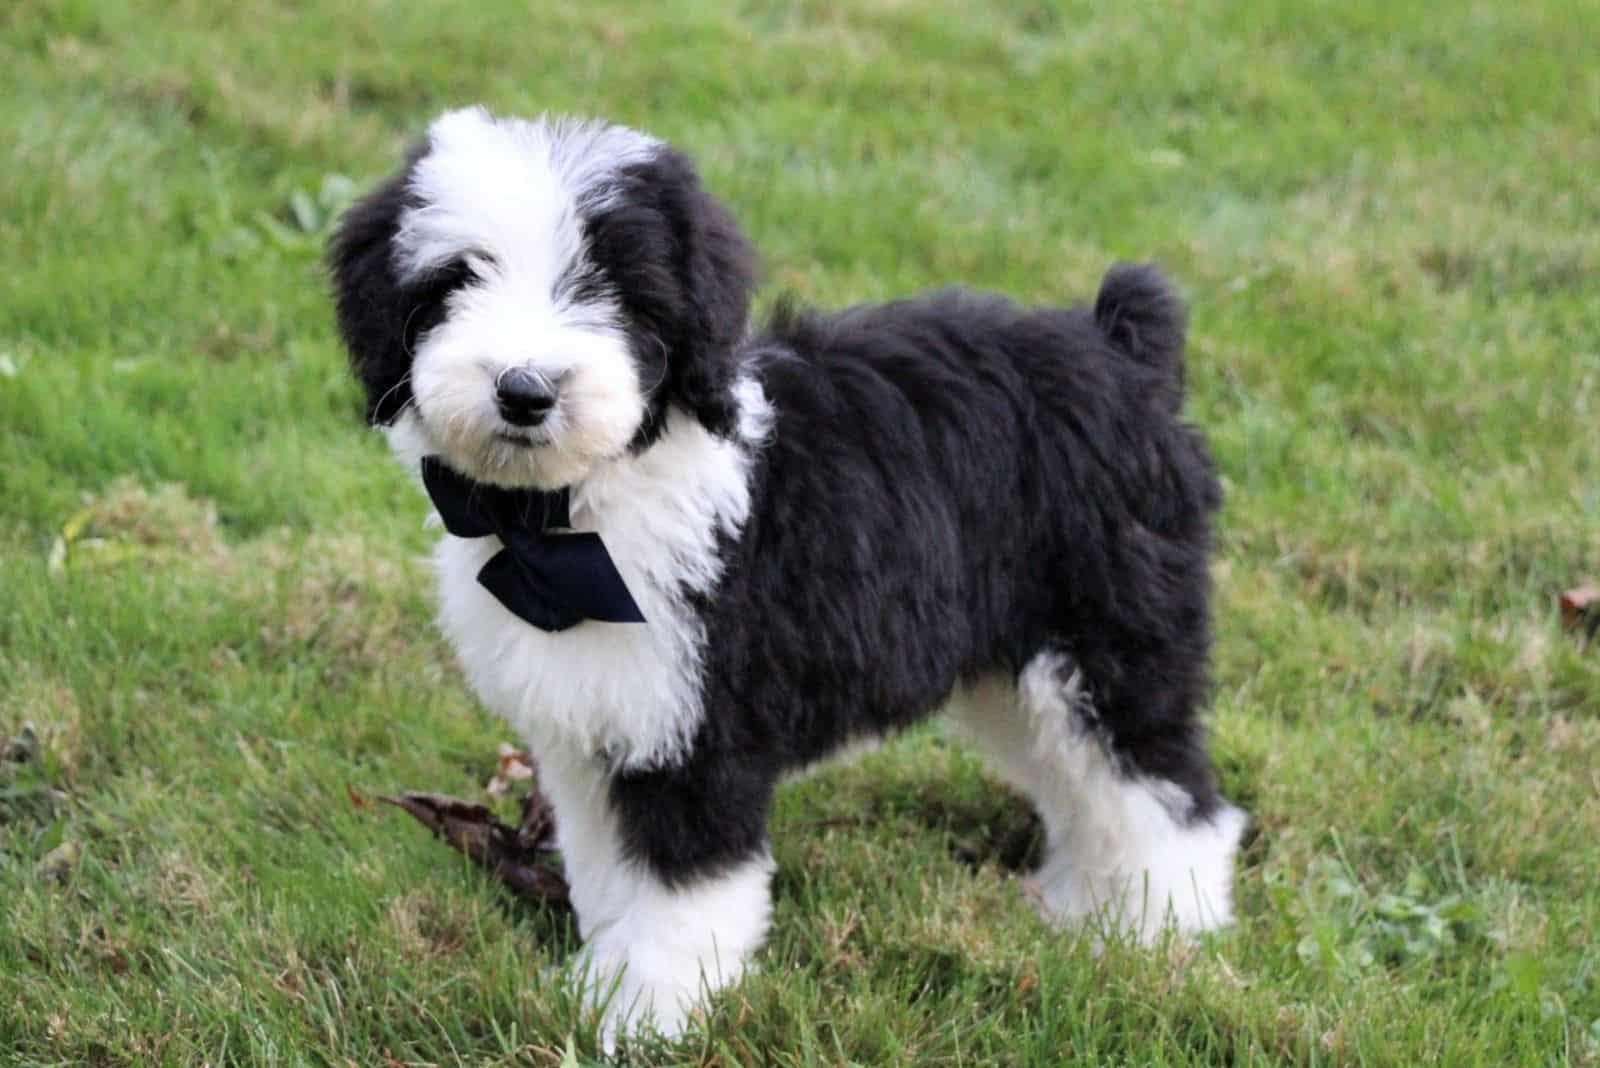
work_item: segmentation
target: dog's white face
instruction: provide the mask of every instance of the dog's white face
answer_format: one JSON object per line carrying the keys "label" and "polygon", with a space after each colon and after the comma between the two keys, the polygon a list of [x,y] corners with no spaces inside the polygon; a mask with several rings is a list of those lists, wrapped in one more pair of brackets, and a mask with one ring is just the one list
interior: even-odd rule
{"label": "dog's white face", "polygon": [[498,123],[476,110],[449,114],[432,126],[429,153],[417,163],[409,187],[418,202],[403,212],[394,249],[402,283],[442,270],[464,270],[467,279],[447,297],[444,318],[415,342],[411,372],[414,432],[464,474],[494,485],[556,487],[581,479],[597,462],[622,454],[643,422],[645,389],[625,335],[616,295],[602,288],[586,291],[580,282],[595,269],[587,260],[580,218],[602,205],[622,168],[649,158],[655,143],[622,127],[561,127],[521,122]]}
{"label": "dog's white face", "polygon": [[596,463],[621,454],[641,427],[645,390],[628,343],[615,293],[580,285],[595,268],[587,262],[580,219],[601,204],[623,168],[647,159],[655,143],[626,129],[495,121],[479,110],[447,114],[431,127],[429,152],[414,167],[407,187],[415,202],[402,211],[392,253],[402,285],[448,271],[462,280],[446,297],[442,319],[414,341],[410,375],[412,405],[398,436],[446,457],[456,469],[480,481],[507,486],[559,487],[581,479]]}
{"label": "dog's white face", "polygon": [[[703,312],[723,302],[739,320],[730,337],[742,330],[749,280],[742,238],[703,191],[687,162],[660,142],[625,127],[570,121],[495,119],[482,109],[465,109],[438,118],[406,171],[351,210],[335,239],[332,256],[342,329],[375,422],[386,424],[402,453],[436,454],[474,480],[503,486],[551,489],[573,484],[646,437],[670,400],[696,408],[696,397],[673,396],[673,381],[692,386],[706,375],[706,362],[733,364],[728,326]],[[717,270],[719,256],[731,252],[726,270]]]}

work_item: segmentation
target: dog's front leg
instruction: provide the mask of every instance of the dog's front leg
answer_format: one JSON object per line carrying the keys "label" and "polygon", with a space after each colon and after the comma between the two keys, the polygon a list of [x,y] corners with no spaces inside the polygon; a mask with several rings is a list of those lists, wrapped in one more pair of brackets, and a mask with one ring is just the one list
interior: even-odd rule
{"label": "dog's front leg", "polygon": [[669,1038],[681,1034],[707,995],[737,980],[765,936],[770,913],[769,885],[773,866],[764,836],[765,790],[747,791],[717,775],[703,780],[704,768],[614,774],[598,758],[555,759],[540,755],[540,785],[554,805],[561,848],[584,947],[576,962],[586,999],[603,1006],[602,1039],[609,1050],[620,1035],[650,1028]]}

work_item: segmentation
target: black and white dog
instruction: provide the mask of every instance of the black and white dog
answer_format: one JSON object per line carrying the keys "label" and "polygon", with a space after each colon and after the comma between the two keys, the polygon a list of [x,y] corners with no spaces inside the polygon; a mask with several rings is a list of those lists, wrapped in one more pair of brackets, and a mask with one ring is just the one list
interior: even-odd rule
{"label": "black and white dog", "polygon": [[1033,310],[965,291],[833,314],[783,311],[756,333],[746,327],[755,260],[738,228],[677,150],[632,130],[602,123],[501,119],[474,108],[439,117],[404,169],[347,213],[330,248],[340,328],[375,422],[423,478],[448,529],[435,554],[443,626],[477,695],[526,738],[555,811],[590,975],[614,985],[606,1033],[652,1021],[665,1034],[680,1031],[701,994],[735,980],[767,932],[772,864],[764,825],[777,783],[840,749],[948,710],[957,725],[1042,812],[1048,854],[1036,881],[1046,912],[1061,923],[1107,918],[1142,939],[1205,930],[1229,920],[1232,858],[1245,818],[1217,794],[1198,716],[1207,685],[1210,518],[1221,495],[1203,439],[1181,419],[1184,311],[1154,269],[1112,269],[1093,307]]}

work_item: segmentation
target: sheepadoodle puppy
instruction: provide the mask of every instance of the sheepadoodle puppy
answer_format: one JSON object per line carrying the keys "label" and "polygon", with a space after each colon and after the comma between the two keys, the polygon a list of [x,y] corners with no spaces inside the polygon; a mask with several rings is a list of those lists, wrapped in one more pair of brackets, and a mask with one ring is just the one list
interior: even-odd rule
{"label": "sheepadoodle puppy", "polygon": [[419,475],[446,530],[435,552],[441,623],[476,694],[526,739],[553,807],[585,951],[580,957],[611,1036],[648,1024],[673,1035],[706,993],[736,980],[767,932],[772,861],[765,825],[777,783],[852,743],[884,735],[943,711],[1041,811],[1048,849],[1035,886],[1047,915],[1063,924],[1113,922],[1140,939],[1202,931],[1229,920],[1232,859],[1245,817],[1218,796],[1198,716],[1207,685],[1209,523],[1221,495],[1202,437],[1182,420],[1184,312],[1168,284],[1148,266],[1111,269],[1092,306],[1034,309],[962,291],[830,314],[784,309],[758,330],[747,324],[755,258],[740,231],[679,151],[636,131],[606,123],[498,118],[474,108],[439,117],[397,175],[348,211],[329,250],[340,328],[374,422]]}

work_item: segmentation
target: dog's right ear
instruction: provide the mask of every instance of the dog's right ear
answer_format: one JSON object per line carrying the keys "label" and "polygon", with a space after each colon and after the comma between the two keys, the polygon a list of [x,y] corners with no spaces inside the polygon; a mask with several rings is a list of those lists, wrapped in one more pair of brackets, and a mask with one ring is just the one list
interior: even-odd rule
{"label": "dog's right ear", "polygon": [[410,345],[415,324],[410,321],[420,305],[416,288],[401,283],[393,259],[393,245],[403,211],[411,204],[408,183],[412,167],[423,152],[414,148],[404,169],[346,210],[328,244],[327,263],[332,278],[338,325],[353,370],[366,391],[366,416],[372,424],[390,424],[410,402]]}

